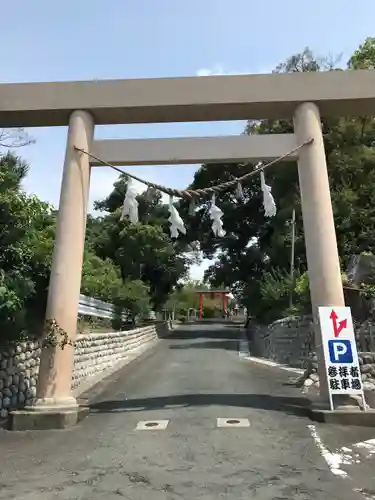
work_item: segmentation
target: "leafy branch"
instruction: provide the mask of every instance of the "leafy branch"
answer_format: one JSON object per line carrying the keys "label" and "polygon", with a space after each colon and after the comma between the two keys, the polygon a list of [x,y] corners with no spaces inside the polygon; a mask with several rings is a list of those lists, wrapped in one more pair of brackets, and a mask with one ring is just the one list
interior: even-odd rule
{"label": "leafy branch", "polygon": [[375,285],[368,284],[364,284],[362,283],[359,289],[360,296],[367,300],[370,300],[375,298]]}

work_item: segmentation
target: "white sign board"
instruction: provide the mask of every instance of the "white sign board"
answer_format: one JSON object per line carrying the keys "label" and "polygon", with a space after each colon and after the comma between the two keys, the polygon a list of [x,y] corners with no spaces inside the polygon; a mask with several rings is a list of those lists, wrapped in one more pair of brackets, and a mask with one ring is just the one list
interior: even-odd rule
{"label": "white sign board", "polygon": [[332,406],[332,395],[337,394],[359,394],[363,396],[363,391],[360,368],[350,307],[319,307],[319,315],[323,346],[329,392]]}

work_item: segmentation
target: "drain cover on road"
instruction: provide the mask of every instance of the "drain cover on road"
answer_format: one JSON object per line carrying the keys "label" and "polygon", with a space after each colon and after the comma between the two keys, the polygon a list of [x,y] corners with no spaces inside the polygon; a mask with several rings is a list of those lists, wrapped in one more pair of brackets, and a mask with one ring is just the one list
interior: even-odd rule
{"label": "drain cover on road", "polygon": [[136,427],[136,430],[164,430],[166,429],[169,422],[169,420],[154,420],[150,421],[139,421]]}
{"label": "drain cover on road", "polygon": [[217,427],[250,427],[250,423],[248,419],[244,418],[217,418]]}

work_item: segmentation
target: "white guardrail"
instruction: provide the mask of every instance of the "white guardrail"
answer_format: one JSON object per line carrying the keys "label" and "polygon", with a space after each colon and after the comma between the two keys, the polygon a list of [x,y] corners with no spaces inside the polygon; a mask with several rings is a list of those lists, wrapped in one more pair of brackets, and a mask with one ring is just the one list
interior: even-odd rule
{"label": "white guardrail", "polygon": [[[102,318],[113,319],[116,311],[116,308],[112,304],[90,297],[81,294],[79,298],[79,306],[78,313],[81,315],[97,317]],[[126,311],[122,313],[122,319],[125,320],[130,316],[130,312]],[[152,320],[155,319],[155,311],[150,311],[148,319]]]}

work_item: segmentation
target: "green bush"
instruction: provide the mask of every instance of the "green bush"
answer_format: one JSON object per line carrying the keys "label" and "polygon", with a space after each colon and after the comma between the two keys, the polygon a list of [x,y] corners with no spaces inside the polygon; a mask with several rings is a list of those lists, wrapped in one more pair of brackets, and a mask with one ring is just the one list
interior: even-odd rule
{"label": "green bush", "polygon": [[[274,321],[284,316],[306,314],[310,312],[310,297],[308,276],[307,271],[301,274],[297,270],[294,280],[292,281],[288,272],[277,269],[273,269],[263,274],[260,284],[260,291],[261,299],[255,314],[260,321],[267,323]],[[290,295],[292,294],[293,304],[290,308]]]}

